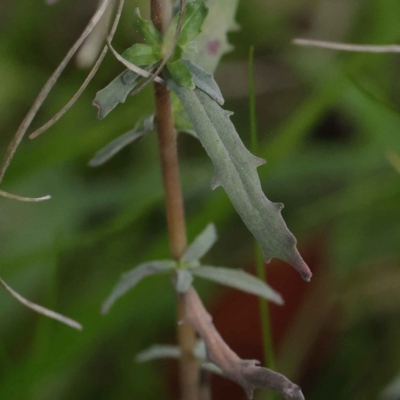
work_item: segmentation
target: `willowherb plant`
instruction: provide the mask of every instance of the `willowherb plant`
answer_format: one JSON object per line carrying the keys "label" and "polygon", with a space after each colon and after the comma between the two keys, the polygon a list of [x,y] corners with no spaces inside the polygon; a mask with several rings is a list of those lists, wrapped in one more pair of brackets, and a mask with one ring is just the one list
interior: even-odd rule
{"label": "willowherb plant", "polygon": [[[272,258],[278,258],[292,265],[307,282],[312,274],[296,248],[296,240],[285,224],[281,212],[284,204],[270,202],[262,190],[256,169],[266,162],[252,154],[246,149],[230,119],[231,112],[223,110],[224,98],[212,74],[221,57],[229,48],[225,32],[235,28],[234,17],[238,0],[220,2],[213,0],[181,0],[174,6],[171,22],[165,27],[166,12],[164,0],[151,0],[151,20],[144,19],[137,8],[135,14],[136,22],[145,42],[133,44],[120,55],[111,45],[125,1],[119,0],[116,14],[109,34],[104,34],[107,43],[86,80],[71,101],[50,121],[30,136],[36,137],[61,118],[81,94],[95,74],[109,49],[127,69],[96,94],[93,104],[98,108],[98,118],[103,119],[128,98],[154,82],[156,101],[155,115],[145,117],[130,131],[115,139],[95,155],[88,165],[96,167],[106,162],[124,147],[133,143],[150,132],[157,131],[159,142],[164,184],[168,227],[172,259],[151,261],[140,265],[123,275],[103,305],[102,312],[106,314],[118,299],[147,276],[158,274],[170,274],[178,300],[179,346],[154,346],[137,357],[141,362],[164,357],[181,358],[182,394],[183,399],[198,399],[198,367],[223,375],[238,383],[250,399],[256,386],[277,390],[287,399],[299,400],[304,398],[300,388],[281,374],[259,366],[256,360],[243,360],[231,350],[217,331],[191,283],[196,278],[203,278],[262,297],[277,304],[284,304],[281,296],[264,282],[245,272],[219,267],[203,265],[201,259],[217,240],[216,230],[213,224],[208,225],[189,247],[186,242],[185,224],[177,158],[176,135],[180,132],[187,132],[198,138],[212,162],[215,170],[211,185],[212,189],[222,186],[236,210],[261,247],[265,262],[269,263]],[[103,0],[83,33],[45,86],[22,124],[10,146],[0,170],[0,181],[37,111],[68,62],[100,21],[111,17],[110,8],[114,6],[114,0]],[[81,327],[72,321],[28,302],[0,280],[4,287],[20,301],[31,308],[75,327]],[[202,340],[196,346],[195,331]],[[19,197],[1,192],[9,197]]]}

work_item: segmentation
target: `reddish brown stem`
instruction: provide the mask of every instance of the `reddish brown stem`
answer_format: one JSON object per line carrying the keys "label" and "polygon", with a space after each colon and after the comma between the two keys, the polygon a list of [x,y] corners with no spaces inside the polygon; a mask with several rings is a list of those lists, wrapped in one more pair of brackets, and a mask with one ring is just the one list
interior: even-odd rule
{"label": "reddish brown stem", "polygon": [[[155,83],[154,86],[157,129],[164,189],[168,230],[171,255],[173,259],[178,260],[182,257],[187,245],[186,229],[182,194],[179,176],[179,168],[176,137],[173,118],[170,93],[166,87]],[[198,400],[199,366],[193,354],[196,338],[193,328],[188,323],[178,324],[178,343],[182,351],[182,356],[180,362],[180,383],[182,400]],[[168,4],[163,0],[151,0],[151,18],[156,27],[162,32],[164,32]],[[185,314],[185,304],[178,299],[177,312],[178,322],[182,321]]]}

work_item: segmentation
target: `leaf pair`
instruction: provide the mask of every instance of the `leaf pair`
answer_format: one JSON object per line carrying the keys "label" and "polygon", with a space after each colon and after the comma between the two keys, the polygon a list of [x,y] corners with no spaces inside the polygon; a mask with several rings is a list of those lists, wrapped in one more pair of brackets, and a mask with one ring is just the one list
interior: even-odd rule
{"label": "leaf pair", "polygon": [[[200,363],[202,369],[225,377],[235,382],[244,389],[249,399],[253,398],[253,392],[257,387],[261,387],[274,390],[282,394],[285,400],[305,400],[300,387],[292,382],[283,375],[269,369],[259,366],[260,362],[256,360],[245,360],[240,358],[228,345],[221,336],[215,327],[210,316],[194,288],[190,288],[186,293],[181,296],[183,302],[185,303],[186,311],[184,319],[181,323],[190,323],[202,339],[197,342],[192,354]],[[154,345],[149,348],[139,353],[136,357],[136,361],[141,363],[161,359],[179,359],[183,353],[178,346],[164,345]]]}
{"label": "leaf pair", "polygon": [[197,277],[205,279],[252,294],[260,296],[277,304],[284,304],[281,296],[269,286],[255,277],[241,270],[201,265],[199,260],[207,253],[217,240],[217,236],[214,224],[210,224],[206,228],[194,241],[188,248],[179,263],[169,260],[153,261],[142,264],[122,276],[120,281],[115,287],[110,295],[104,303],[102,309],[103,314],[107,313],[115,302],[117,300],[133,288],[143,279],[148,276],[159,274],[170,274],[174,276],[174,281],[176,289],[179,293],[185,293],[190,287],[194,277]]}
{"label": "leaf pair", "polygon": [[[166,65],[169,72],[175,81],[180,85],[194,89],[195,85],[192,79],[192,75],[183,61],[185,53],[193,51],[193,41],[199,34],[208,12],[203,0],[197,0],[187,4],[181,29],[173,52]],[[151,21],[144,20],[140,14],[139,9],[136,9],[136,13],[138,25],[146,43],[142,44],[141,43],[135,44],[126,50],[123,54],[124,58],[134,64],[140,66],[147,66],[159,63],[165,58],[173,45],[180,15],[179,12],[175,15],[170,25],[164,38]]]}

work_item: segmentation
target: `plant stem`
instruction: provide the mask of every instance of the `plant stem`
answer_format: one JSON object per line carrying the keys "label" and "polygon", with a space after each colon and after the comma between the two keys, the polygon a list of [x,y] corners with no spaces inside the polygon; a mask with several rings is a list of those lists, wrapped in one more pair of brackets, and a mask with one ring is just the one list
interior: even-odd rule
{"label": "plant stem", "polygon": [[[259,298],[260,310],[260,316],[262,328],[264,362],[267,367],[274,370],[275,368],[275,360],[272,340],[272,336],[269,311],[268,303],[265,299]],[[253,45],[250,49],[249,58],[249,105],[250,123],[251,145],[251,150],[253,154],[257,155],[258,151],[258,140],[256,114],[255,88],[254,69],[254,48]],[[256,242],[255,245],[255,250],[257,273],[258,278],[264,282],[266,282],[266,272],[262,252]]]}
{"label": "plant stem", "polygon": [[[260,312],[260,316],[262,328],[263,346],[263,353],[265,366],[273,370],[276,370],[274,351],[272,339],[272,333],[270,317],[268,302],[264,299],[260,298],[259,300]],[[267,282],[267,278],[266,274],[265,265],[262,253],[258,244],[255,244],[256,264],[257,270],[257,274],[258,278],[264,282]]]}
{"label": "plant stem", "polygon": [[[161,161],[167,220],[171,257],[176,260],[180,259],[187,246],[187,242],[183,200],[179,176],[179,168],[176,137],[173,118],[170,94],[167,87],[154,83],[157,130]],[[193,351],[196,341],[196,334],[189,323],[178,324],[177,336],[182,355],[180,362],[180,383],[182,400],[197,400],[198,394],[199,368],[197,361],[193,355]],[[161,32],[165,32],[165,20],[168,15],[167,3],[163,0],[151,0],[151,18],[154,24]],[[182,321],[185,315],[185,304],[178,299],[177,310],[178,322]]]}

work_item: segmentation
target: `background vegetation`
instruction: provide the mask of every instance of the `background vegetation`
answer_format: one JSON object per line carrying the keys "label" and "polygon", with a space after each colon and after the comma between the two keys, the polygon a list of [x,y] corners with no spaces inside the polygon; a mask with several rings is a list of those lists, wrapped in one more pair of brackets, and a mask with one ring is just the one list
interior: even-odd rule
{"label": "background vegetation", "polygon": [[[310,284],[303,283],[292,268],[274,260],[267,269],[271,285],[282,293],[287,306],[272,306],[272,326],[279,370],[302,386],[307,399],[378,399],[400,371],[400,110],[399,55],[336,53],[292,46],[291,41],[296,36],[359,43],[387,44],[399,42],[400,3],[396,0],[376,1],[288,0],[241,0],[237,17],[241,30],[229,36],[236,49],[220,64],[216,76],[243,141],[249,144],[247,63],[250,44],[256,47],[257,111],[260,135],[260,154],[269,162],[258,170],[270,200],[285,202],[284,216],[315,276]],[[30,205],[0,198],[0,275],[24,296],[78,320],[85,326],[81,334],[24,309],[4,291],[0,291],[0,399],[177,399],[174,361],[136,365],[134,355],[154,343],[175,342],[174,296],[167,279],[159,276],[147,280],[119,302],[108,316],[100,316],[100,306],[121,273],[146,260],[169,257],[158,155],[154,135],[127,149],[99,170],[86,167],[93,154],[109,140],[130,129],[140,117],[151,113],[153,96],[150,88],[99,122],[92,101],[96,92],[123,68],[109,56],[97,77],[73,109],[54,128],[35,141],[24,141],[1,188],[25,196],[53,195],[52,201]],[[0,147],[3,152],[36,94],[85,25],[97,2],[62,1],[51,7],[35,0],[3,0],[0,4]],[[210,220],[216,223],[221,239],[209,256],[215,264],[254,271],[253,240],[222,190],[210,191],[212,166],[196,139],[183,135],[179,140],[189,239],[199,233]],[[231,347],[244,358],[262,358],[257,299],[206,283],[196,283],[215,317],[215,323]],[[66,103],[87,74],[71,65],[38,116],[37,127]],[[124,16],[114,43],[117,49],[123,50],[139,38],[132,24],[135,5],[146,15],[148,1],[127,2]],[[232,383],[214,378],[214,399],[243,399],[245,394]],[[396,393],[389,399],[400,399],[400,391]]]}

